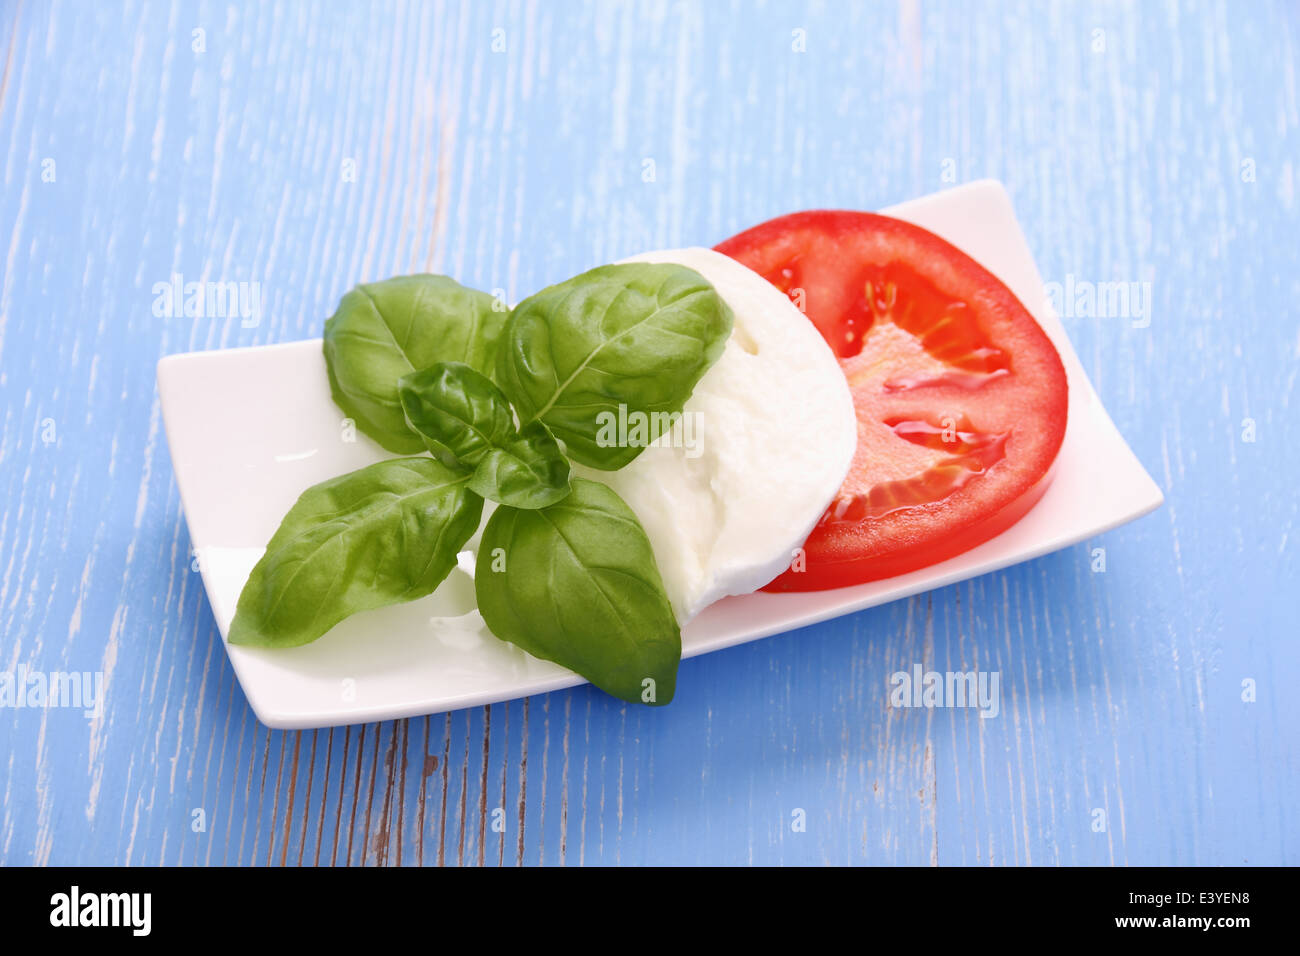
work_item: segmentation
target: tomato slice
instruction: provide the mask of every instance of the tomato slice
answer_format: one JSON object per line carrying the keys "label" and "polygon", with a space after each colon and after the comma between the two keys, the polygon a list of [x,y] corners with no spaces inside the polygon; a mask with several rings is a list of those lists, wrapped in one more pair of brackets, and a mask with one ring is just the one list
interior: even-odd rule
{"label": "tomato slice", "polygon": [[770,591],[808,591],[849,585],[897,575],[947,559],[984,542],[1016,522],[1043,495],[1066,428],[1068,397],[1066,374],[1056,349],[1031,315],[1003,283],[956,247],[920,227],[881,215],[844,211],[809,211],[772,219],[721,243],[715,249],[750,267],[787,293],[815,325],[838,356],[853,395],[858,421],[858,444],[853,464],[838,494],[805,543],[803,569],[797,563],[765,588]]}

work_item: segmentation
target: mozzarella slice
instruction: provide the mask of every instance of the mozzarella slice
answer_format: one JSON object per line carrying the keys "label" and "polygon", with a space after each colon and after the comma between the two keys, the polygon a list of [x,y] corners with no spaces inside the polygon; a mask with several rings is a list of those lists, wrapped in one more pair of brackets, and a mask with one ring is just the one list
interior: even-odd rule
{"label": "mozzarella slice", "polygon": [[721,358],[706,373],[685,406],[682,423],[618,472],[606,472],[575,465],[573,472],[608,485],[633,509],[648,534],[669,599],[681,624],[721,597],[754,592],[785,570],[843,482],[852,461],[857,439],[856,415],[847,383],[834,355],[814,327],[784,294],[746,266],[710,249],[690,248],[643,254],[624,261],[681,264],[697,271],[710,281],[735,313],[734,330]]}

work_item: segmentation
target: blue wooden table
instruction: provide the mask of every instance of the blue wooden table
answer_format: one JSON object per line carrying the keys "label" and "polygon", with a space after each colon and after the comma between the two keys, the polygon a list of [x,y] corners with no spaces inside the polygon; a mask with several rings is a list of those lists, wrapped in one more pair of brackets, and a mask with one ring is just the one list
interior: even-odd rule
{"label": "blue wooden table", "polygon": [[[0,707],[0,863],[534,863],[1223,864],[1300,862],[1300,665],[1297,652],[1297,372],[1300,353],[1300,14],[1291,3],[865,4],[441,4],[7,3],[0,15],[0,673],[103,674],[102,708]],[[448,715],[306,733],[270,732],[255,721],[235,681],[193,563],[160,419],[153,367],[162,354],[312,338],[342,292],[359,280],[434,270],[514,299],[592,265],[647,249],[715,242],[775,213],[820,206],[872,209],[983,176],[1006,182],[1046,281],[1150,283],[1148,316],[1067,315],[1067,328],[1108,410],[1168,497],[1160,512],[1079,546],[988,577],[683,664],[676,703],[659,711],[626,706],[586,687]],[[917,662],[938,670],[999,670],[1003,711],[890,709],[888,676]],[[154,289],[173,278],[257,283],[261,321],[160,311]]]}

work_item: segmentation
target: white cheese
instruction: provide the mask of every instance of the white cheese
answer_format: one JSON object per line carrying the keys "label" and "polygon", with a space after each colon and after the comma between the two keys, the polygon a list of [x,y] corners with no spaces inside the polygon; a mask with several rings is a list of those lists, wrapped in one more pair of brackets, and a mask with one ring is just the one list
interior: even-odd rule
{"label": "white cheese", "polygon": [[575,466],[575,473],[608,484],[633,509],[647,532],[672,606],[681,624],[721,597],[754,592],[785,570],[839,488],[851,464],[858,436],[852,399],[836,358],[816,330],[783,293],[745,266],[711,249],[690,248],[642,254],[626,261],[677,263],[696,270],[711,282],[736,315],[733,332],[720,359],[706,372],[685,406],[683,420],[675,432],[646,449],[627,467],[613,473]]}

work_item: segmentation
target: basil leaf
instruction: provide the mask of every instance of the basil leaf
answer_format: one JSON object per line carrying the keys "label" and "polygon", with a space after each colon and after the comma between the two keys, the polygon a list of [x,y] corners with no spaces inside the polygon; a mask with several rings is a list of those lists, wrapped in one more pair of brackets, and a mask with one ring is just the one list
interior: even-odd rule
{"label": "basil leaf", "polygon": [[680,631],[665,592],[647,536],[630,508],[606,485],[575,477],[571,494],[558,503],[537,511],[498,507],[484,529],[474,578],[480,612],[492,633],[540,658],[554,661],[580,674],[598,687],[623,700],[663,705],[672,699],[681,652]]}
{"label": "basil leaf", "polygon": [[701,377],[721,355],[733,325],[733,313],[711,284],[695,271],[679,265],[636,263],[599,267],[523,300],[509,315],[496,369],[496,380],[524,422],[540,419],[565,445],[568,455],[579,463],[602,470],[618,470],[641,454],[644,444],[613,444],[597,438],[603,424],[636,413],[646,414],[650,442],[667,429],[662,420],[683,407]]}
{"label": "basil leaf", "polygon": [[397,388],[408,425],[422,437],[429,450],[449,464],[453,462],[473,468],[491,448],[504,446],[516,433],[514,415],[504,395],[490,380],[464,363],[440,363],[402,377]]}
{"label": "basil leaf", "polygon": [[500,447],[491,448],[479,461],[469,483],[470,489],[482,496],[505,505],[523,509],[540,509],[560,501],[570,493],[570,467],[555,439],[541,422],[533,421]]}
{"label": "basil leaf", "polygon": [[457,553],[479,526],[483,500],[467,488],[468,476],[454,472],[433,459],[420,457],[386,460],[308,488],[284,517],[241,593],[227,639],[233,644],[280,648],[310,643],[354,612],[412,600],[432,592],[456,564]]}
{"label": "basil leaf", "polygon": [[440,275],[411,275],[358,286],[344,295],[334,315],[325,324],[324,349],[332,396],[341,409],[356,422],[359,428],[389,451],[410,455],[424,450],[423,441],[408,428],[398,395],[398,380],[406,374],[442,361],[462,361],[488,374],[495,368],[496,354],[509,312],[494,309],[494,298]]}

